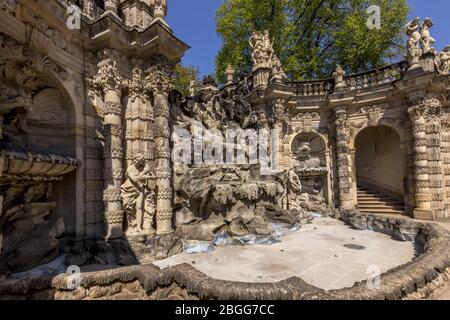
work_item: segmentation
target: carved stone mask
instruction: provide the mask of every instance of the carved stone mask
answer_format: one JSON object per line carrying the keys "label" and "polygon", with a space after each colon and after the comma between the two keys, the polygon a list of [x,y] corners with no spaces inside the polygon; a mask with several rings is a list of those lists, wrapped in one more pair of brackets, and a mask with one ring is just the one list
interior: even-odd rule
{"label": "carved stone mask", "polygon": [[301,159],[309,158],[311,150],[309,144],[304,144],[300,146],[297,151],[298,157]]}

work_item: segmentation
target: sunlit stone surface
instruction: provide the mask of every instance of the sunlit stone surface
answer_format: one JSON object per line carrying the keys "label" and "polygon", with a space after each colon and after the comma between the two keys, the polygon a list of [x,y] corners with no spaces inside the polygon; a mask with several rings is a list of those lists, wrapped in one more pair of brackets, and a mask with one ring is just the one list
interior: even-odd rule
{"label": "sunlit stone surface", "polygon": [[[402,264],[406,264],[414,258],[415,252],[414,244],[410,242],[402,242],[394,240],[389,236],[371,231],[361,231],[352,229],[341,222],[333,219],[323,218],[314,220],[312,224],[303,226],[301,230],[283,236],[281,243],[268,246],[261,245],[247,246],[230,246],[222,247],[211,253],[201,254],[181,254],[162,261],[155,262],[156,265],[162,268],[183,263],[188,263],[207,275],[217,279],[242,282],[276,282],[295,276],[299,277],[310,284],[327,290],[351,287],[356,282],[368,279],[370,275],[367,271],[369,266],[375,265],[380,267],[382,273]],[[361,250],[347,248],[343,245],[355,245],[365,247]]]}

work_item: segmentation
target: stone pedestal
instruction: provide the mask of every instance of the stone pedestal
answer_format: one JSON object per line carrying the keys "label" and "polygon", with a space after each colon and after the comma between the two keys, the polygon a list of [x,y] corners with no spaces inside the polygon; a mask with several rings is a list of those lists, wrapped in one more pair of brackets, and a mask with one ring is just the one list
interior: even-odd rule
{"label": "stone pedestal", "polygon": [[254,88],[264,90],[267,86],[269,82],[271,71],[271,70],[272,69],[263,67],[255,70],[254,69],[253,76],[253,84]]}

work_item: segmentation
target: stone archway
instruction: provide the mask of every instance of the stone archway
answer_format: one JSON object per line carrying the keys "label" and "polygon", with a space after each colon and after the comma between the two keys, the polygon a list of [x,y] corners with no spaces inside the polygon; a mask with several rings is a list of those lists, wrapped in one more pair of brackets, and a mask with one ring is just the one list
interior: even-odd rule
{"label": "stone archway", "polygon": [[358,188],[357,197],[358,208],[363,212],[400,214],[404,213],[405,186],[405,182],[407,178],[406,171],[406,160],[405,153],[400,136],[395,130],[387,126],[380,125],[373,127],[368,127],[359,132],[355,139],[355,173]]}

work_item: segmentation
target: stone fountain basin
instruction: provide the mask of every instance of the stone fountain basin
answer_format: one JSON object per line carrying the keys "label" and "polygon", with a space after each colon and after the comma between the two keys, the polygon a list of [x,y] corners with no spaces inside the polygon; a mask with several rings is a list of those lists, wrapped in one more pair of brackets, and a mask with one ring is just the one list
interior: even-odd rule
{"label": "stone fountain basin", "polygon": [[413,241],[401,241],[394,239],[389,235],[369,230],[356,230],[347,226],[344,222],[330,218],[320,218],[314,220],[312,224],[304,225],[299,231],[285,233],[281,238],[281,242],[270,245],[252,245],[248,246],[230,245],[217,248],[214,252],[206,253],[188,254],[184,253],[152,263],[161,268],[166,268],[186,263],[210,277],[220,280],[239,282],[264,283],[274,283],[297,276],[309,284],[325,290],[339,289],[353,286],[355,282],[367,280],[378,269],[380,274],[411,261],[422,251]]}
{"label": "stone fountain basin", "polygon": [[[411,260],[381,274],[380,288],[371,288],[366,281],[360,281],[350,287],[328,290],[309,284],[306,279],[295,276],[276,282],[249,282],[222,280],[207,275],[197,269],[198,264],[186,263],[160,268],[152,264],[126,267],[94,272],[82,273],[81,278],[81,286],[75,290],[68,288],[68,275],[63,274],[56,276],[39,277],[28,279],[0,281],[0,298],[62,299],[164,299],[172,297],[179,299],[262,300],[376,300],[419,299],[428,297],[439,287],[445,285],[450,276],[450,233],[439,225],[432,223],[423,223],[405,218],[393,218],[360,213],[354,210],[336,212],[336,217],[356,230],[371,230],[406,242],[405,260],[409,260],[413,244],[423,248],[423,252]],[[344,248],[355,254],[365,246],[361,239],[355,238],[355,243],[334,239],[336,246],[345,242]],[[347,266],[351,266],[351,261],[345,261]],[[395,255],[395,251],[385,254]],[[396,245],[401,242],[392,240]],[[330,238],[335,234],[328,234]],[[326,259],[332,260],[333,256]]]}

